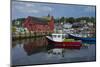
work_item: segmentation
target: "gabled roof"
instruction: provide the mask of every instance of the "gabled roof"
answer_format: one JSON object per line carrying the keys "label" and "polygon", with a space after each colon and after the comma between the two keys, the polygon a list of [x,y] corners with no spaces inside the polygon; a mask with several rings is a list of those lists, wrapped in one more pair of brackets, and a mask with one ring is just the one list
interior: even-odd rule
{"label": "gabled roof", "polygon": [[48,24],[48,20],[41,18],[39,18],[30,16],[28,18],[33,20],[31,21],[33,21],[39,24]]}

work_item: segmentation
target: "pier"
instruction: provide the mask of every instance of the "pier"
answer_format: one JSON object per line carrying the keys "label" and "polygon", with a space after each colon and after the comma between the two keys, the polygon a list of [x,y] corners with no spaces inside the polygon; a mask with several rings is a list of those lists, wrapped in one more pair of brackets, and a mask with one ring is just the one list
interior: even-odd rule
{"label": "pier", "polygon": [[13,32],[12,35],[12,40],[21,39],[27,38],[38,37],[49,35],[52,33],[48,32],[36,32],[30,31],[32,32]]}

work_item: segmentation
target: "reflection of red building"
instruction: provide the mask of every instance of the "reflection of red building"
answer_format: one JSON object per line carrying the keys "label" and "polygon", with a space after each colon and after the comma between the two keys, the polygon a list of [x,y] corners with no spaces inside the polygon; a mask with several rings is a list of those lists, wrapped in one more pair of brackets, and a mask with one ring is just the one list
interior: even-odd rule
{"label": "reflection of red building", "polygon": [[54,30],[54,20],[52,15],[50,18],[50,20],[45,19],[41,18],[39,18],[28,16],[25,20],[22,25],[24,25],[22,26],[26,28],[30,31],[39,32],[48,32],[46,31],[50,32],[53,32]]}
{"label": "reflection of red building", "polygon": [[32,42],[30,39],[29,42],[25,43],[23,47],[24,49],[27,54],[27,55],[31,55],[45,50],[44,47],[48,45],[47,44],[46,38],[42,37],[43,38],[37,38],[33,40],[32,38]]}

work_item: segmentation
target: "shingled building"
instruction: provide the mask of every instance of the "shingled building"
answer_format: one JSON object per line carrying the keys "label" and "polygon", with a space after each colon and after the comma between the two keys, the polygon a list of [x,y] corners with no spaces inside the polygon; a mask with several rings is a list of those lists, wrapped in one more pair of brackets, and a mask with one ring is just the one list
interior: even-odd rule
{"label": "shingled building", "polygon": [[24,21],[22,25],[23,25],[23,27],[28,29],[29,31],[38,32],[50,32],[50,33],[54,32],[54,20],[53,16],[50,16],[49,19],[44,18],[40,18],[29,16],[24,20]]}

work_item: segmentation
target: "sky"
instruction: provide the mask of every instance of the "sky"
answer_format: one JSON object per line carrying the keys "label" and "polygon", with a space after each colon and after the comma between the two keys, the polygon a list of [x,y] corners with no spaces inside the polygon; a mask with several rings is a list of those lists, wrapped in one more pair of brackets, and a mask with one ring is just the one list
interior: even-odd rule
{"label": "sky", "polygon": [[61,4],[47,3],[43,3],[29,2],[16,1],[12,1],[11,9],[12,7],[11,12],[12,10],[11,14],[12,12],[11,16],[12,14],[12,19],[23,18],[25,18],[29,16],[33,16],[38,17],[47,16],[49,14],[52,16],[54,16],[54,18],[59,18],[63,16],[64,17],[80,17],[84,16],[91,17],[95,17],[95,6],[89,6],[83,5],[79,5],[65,4]]}

